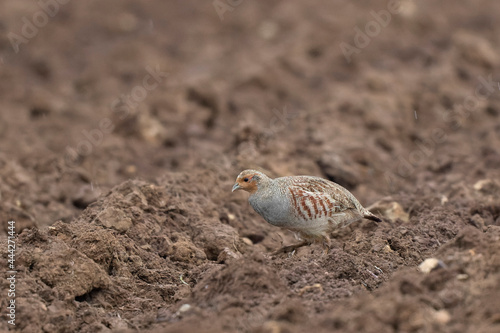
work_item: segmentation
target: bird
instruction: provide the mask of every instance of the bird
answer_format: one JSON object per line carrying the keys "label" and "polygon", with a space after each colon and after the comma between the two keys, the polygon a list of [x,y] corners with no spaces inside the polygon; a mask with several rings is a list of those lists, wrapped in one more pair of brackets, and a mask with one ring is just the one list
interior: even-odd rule
{"label": "bird", "polygon": [[302,241],[299,243],[283,247],[274,253],[294,253],[297,248],[321,242],[327,253],[330,247],[330,241],[329,234],[336,229],[350,224],[363,218],[377,222],[383,221],[362,206],[358,200],[347,189],[336,183],[316,176],[289,176],[272,179],[262,172],[256,170],[248,169],[243,171],[237,176],[232,192],[243,190],[250,194],[248,200],[253,209],[270,224],[279,227],[290,230],[296,233]]}

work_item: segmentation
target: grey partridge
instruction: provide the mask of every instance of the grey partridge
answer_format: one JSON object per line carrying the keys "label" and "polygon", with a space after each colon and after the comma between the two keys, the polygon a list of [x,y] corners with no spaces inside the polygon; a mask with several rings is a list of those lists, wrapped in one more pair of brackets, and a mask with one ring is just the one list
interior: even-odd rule
{"label": "grey partridge", "polygon": [[320,240],[328,250],[330,243],[329,235],[333,230],[364,218],[381,223],[381,220],[362,206],[356,198],[345,188],[331,181],[319,177],[309,176],[291,176],[272,179],[260,171],[252,170],[244,170],[239,174],[231,191],[242,190],[250,193],[249,202],[256,212],[272,225],[291,230],[297,233],[303,241],[298,244],[284,247],[275,253],[291,252],[300,247]]}

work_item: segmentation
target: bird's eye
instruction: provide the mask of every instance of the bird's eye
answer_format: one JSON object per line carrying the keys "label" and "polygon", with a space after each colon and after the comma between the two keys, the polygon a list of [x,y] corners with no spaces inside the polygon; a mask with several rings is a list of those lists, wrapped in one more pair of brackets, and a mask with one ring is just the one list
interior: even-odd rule
{"label": "bird's eye", "polygon": [[249,178],[244,178],[244,182],[248,182],[249,180]]}

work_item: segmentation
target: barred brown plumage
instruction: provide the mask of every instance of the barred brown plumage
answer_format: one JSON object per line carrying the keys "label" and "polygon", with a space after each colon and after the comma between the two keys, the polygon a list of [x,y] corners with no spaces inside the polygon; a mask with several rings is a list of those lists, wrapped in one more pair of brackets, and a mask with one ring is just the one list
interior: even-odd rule
{"label": "barred brown plumage", "polygon": [[382,221],[363,207],[355,197],[345,188],[333,182],[319,177],[307,176],[293,176],[271,179],[263,173],[255,170],[245,170],[240,173],[237,178],[232,190],[244,190],[250,193],[249,202],[254,209],[258,213],[270,224],[297,232],[304,242],[282,248],[277,252],[289,252],[301,246],[307,245],[319,240],[328,248],[330,242],[329,233],[339,227],[347,225],[363,218],[369,219],[378,222]]}

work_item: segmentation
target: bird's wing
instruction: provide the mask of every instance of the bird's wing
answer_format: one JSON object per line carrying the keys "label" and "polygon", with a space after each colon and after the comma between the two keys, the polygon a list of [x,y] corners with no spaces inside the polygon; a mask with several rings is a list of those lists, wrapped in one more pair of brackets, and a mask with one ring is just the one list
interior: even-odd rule
{"label": "bird's wing", "polygon": [[327,182],[320,179],[299,179],[289,186],[289,190],[291,194],[292,203],[298,215],[306,219],[312,219],[324,217],[334,217],[340,214],[349,214],[352,210],[356,209],[355,204],[349,200],[341,189],[331,185]]}
{"label": "bird's wing", "polygon": [[299,176],[294,179],[291,186],[295,186],[308,193],[320,194],[320,196],[324,197],[333,201],[339,206],[343,207],[346,209],[357,208],[357,199],[355,199],[351,193],[341,186],[333,182],[317,177],[303,176]]}
{"label": "bird's wing", "polygon": [[295,205],[297,214],[305,218],[320,218],[325,216],[322,212],[326,212],[326,216],[345,226],[364,217],[379,222],[381,220],[365,209],[353,195],[345,188],[333,182],[317,177],[303,176],[299,176],[293,178],[289,187],[292,197],[293,204]]}

